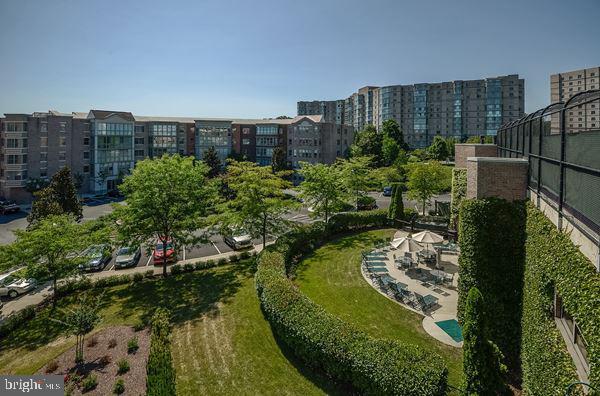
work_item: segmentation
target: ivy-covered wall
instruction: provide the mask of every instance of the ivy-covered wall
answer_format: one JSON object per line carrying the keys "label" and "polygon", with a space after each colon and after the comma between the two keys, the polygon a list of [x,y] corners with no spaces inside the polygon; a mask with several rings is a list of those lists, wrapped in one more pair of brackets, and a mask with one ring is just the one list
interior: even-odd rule
{"label": "ivy-covered wall", "polygon": [[575,319],[588,345],[587,351],[591,368],[590,378],[592,386],[600,389],[600,277],[593,265],[570,240],[567,234],[559,232],[546,216],[530,203],[527,208],[527,218],[526,261],[523,299],[522,332],[522,350],[521,355],[523,378],[523,389],[530,395],[563,395],[567,385],[578,379],[574,364],[566,349],[565,343],[554,322],[552,311],[554,289],[561,297],[565,308]]}
{"label": "ivy-covered wall", "polygon": [[506,357],[506,363],[513,372],[517,372],[519,365],[521,308],[523,284],[523,272],[525,252],[525,206],[523,202],[513,203],[496,198],[477,200],[463,200],[459,215],[459,242],[461,250],[459,258],[459,282],[458,319],[462,323],[464,307],[469,290],[476,286],[484,296],[486,322],[490,324],[487,335],[500,349]]}
{"label": "ivy-covered wall", "polygon": [[467,185],[467,172],[466,168],[454,168],[452,172],[452,189],[451,193],[450,224],[451,229],[457,229],[458,225],[458,217],[459,213],[460,205],[463,199],[466,195]]}

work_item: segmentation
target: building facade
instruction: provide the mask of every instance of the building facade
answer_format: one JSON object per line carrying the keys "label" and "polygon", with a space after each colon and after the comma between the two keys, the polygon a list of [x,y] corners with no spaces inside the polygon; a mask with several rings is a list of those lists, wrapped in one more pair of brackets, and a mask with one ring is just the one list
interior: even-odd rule
{"label": "building facade", "polygon": [[[591,68],[559,73],[550,76],[550,89],[551,103],[566,102],[573,96],[579,93],[589,90],[600,89],[600,66]],[[572,108],[566,111],[565,129],[570,133],[575,133],[600,128],[600,103],[595,102],[584,104],[576,108]],[[556,114],[551,115],[551,133],[560,133],[560,116],[557,112]]]}
{"label": "building facade", "polygon": [[[386,120],[395,119],[401,127],[408,144],[414,148],[428,147],[436,135],[466,140],[470,136],[495,135],[497,130],[502,124],[520,118],[524,113],[524,80],[515,75],[509,75],[476,80],[458,81],[377,87],[369,86],[361,88],[344,101],[343,124],[354,126],[354,130],[361,130],[367,125],[374,125],[378,130]],[[310,110],[315,114],[323,115],[318,106],[303,107],[304,115]]]}

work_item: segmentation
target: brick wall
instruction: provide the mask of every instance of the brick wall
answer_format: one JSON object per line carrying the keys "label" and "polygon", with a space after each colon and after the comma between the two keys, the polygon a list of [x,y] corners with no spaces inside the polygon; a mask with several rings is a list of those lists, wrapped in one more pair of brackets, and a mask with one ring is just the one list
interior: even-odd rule
{"label": "brick wall", "polygon": [[467,190],[466,199],[480,199],[488,197],[496,197],[505,199],[509,201],[522,200],[527,199],[527,179],[528,165],[527,160],[506,158],[470,157],[467,160]]}
{"label": "brick wall", "polygon": [[497,146],[492,144],[455,144],[455,168],[467,168],[467,157],[497,157]]}

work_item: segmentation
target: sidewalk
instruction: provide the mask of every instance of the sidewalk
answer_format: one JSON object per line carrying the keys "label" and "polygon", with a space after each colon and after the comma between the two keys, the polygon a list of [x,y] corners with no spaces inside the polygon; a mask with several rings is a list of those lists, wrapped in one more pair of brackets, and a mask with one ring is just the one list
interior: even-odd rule
{"label": "sidewalk", "polygon": [[[1,310],[0,322],[9,315],[24,309],[29,306],[41,303],[44,299],[52,294],[52,289],[51,282],[47,282],[34,290],[13,300],[7,300]],[[156,266],[150,265],[119,270],[103,271],[86,275],[92,279],[97,279],[104,278],[116,275],[121,275],[139,273],[144,273],[152,269],[155,275],[162,275],[162,266]],[[177,264],[194,263],[200,261],[217,260],[239,254],[240,252],[232,251],[215,255],[178,261]],[[246,251],[260,253],[262,250],[262,243]],[[167,272],[171,271],[172,265],[167,267]],[[267,242],[268,245],[274,242]]]}

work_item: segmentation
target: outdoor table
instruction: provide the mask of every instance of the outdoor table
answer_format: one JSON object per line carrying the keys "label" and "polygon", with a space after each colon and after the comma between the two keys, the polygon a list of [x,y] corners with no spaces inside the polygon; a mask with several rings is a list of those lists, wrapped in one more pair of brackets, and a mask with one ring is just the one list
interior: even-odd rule
{"label": "outdoor table", "polygon": [[417,253],[420,257],[427,258],[434,258],[436,257],[436,253],[434,251],[430,250],[423,250]]}
{"label": "outdoor table", "polygon": [[400,264],[404,269],[404,267],[408,268],[412,267],[413,263],[413,261],[411,258],[407,257],[401,257],[397,259],[396,258],[396,263]]}
{"label": "outdoor table", "polygon": [[423,303],[427,306],[431,306],[436,303],[438,302],[438,298],[430,294],[429,294],[422,297],[423,301]]}
{"label": "outdoor table", "polygon": [[447,278],[447,273],[446,273],[443,271],[434,269],[430,271],[430,274],[435,278],[443,281],[444,280]]}

